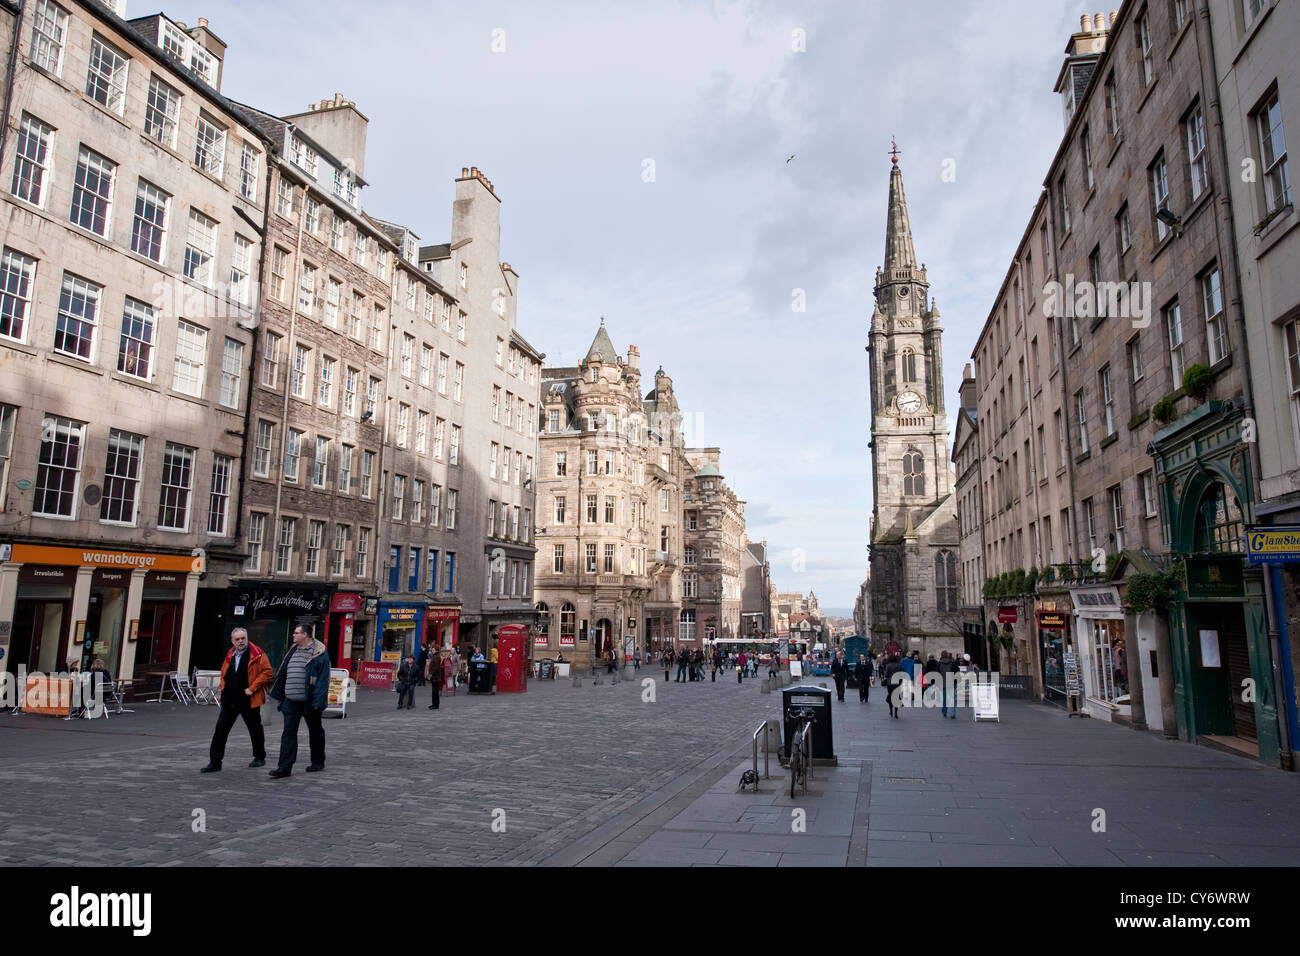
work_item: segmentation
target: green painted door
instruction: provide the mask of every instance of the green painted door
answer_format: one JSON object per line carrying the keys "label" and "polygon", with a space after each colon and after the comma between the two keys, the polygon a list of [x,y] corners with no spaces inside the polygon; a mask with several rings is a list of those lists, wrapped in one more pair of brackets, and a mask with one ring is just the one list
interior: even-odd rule
{"label": "green painted door", "polygon": [[1233,704],[1234,697],[1229,652],[1238,635],[1245,635],[1240,605],[1189,604],[1187,608],[1188,618],[1188,642],[1191,659],[1191,690],[1198,734],[1234,736],[1238,733]]}

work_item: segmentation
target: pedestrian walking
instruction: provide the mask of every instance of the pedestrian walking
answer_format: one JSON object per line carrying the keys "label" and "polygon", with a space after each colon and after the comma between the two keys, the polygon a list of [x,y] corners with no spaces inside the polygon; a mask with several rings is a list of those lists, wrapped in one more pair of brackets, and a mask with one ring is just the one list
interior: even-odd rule
{"label": "pedestrian walking", "polygon": [[324,644],[314,638],[307,626],[299,625],[294,630],[292,647],[282,663],[269,696],[280,701],[279,709],[284,715],[284,726],[277,768],[268,774],[275,779],[289,776],[297,756],[298,743],[297,734],[300,723],[305,717],[308,727],[311,762],[307,772],[316,772],[325,769],[325,738],[322,722],[322,715],[328,703],[330,660]]}
{"label": "pedestrian walking", "polygon": [[738,683],[742,683],[744,673],[748,663],[748,657],[743,650],[739,654],[737,660],[737,673]]}
{"label": "pedestrian walking", "polygon": [[882,682],[887,694],[887,701],[891,717],[897,719],[902,706],[905,693],[903,688],[906,675],[901,662],[897,657],[891,657],[882,676]]}
{"label": "pedestrian walking", "polygon": [[855,679],[858,685],[860,702],[869,703],[869,690],[873,676],[873,668],[870,659],[861,653],[855,668]]}
{"label": "pedestrian walking", "polygon": [[495,693],[499,650],[498,652],[498,639],[494,638],[492,647],[490,652],[489,675],[489,685],[492,692]]}
{"label": "pedestrian walking", "polygon": [[836,687],[837,697],[839,702],[844,702],[845,686],[848,674],[848,669],[843,657],[843,651],[836,651],[834,660],[831,665],[831,673]]}
{"label": "pedestrian walking", "polygon": [[227,653],[221,668],[218,722],[211,742],[209,764],[200,770],[204,773],[221,771],[228,734],[237,719],[242,719],[248,729],[253,749],[253,759],[249,767],[264,767],[266,756],[264,734],[260,717],[260,707],[265,701],[265,692],[273,677],[268,657],[261,648],[249,642],[247,630],[238,626],[230,632],[231,648]]}
{"label": "pedestrian walking", "polygon": [[397,709],[402,709],[404,702],[407,709],[413,708],[417,673],[417,667],[414,656],[408,653],[404,662],[400,665],[397,676],[397,686],[398,698]]}
{"label": "pedestrian walking", "polygon": [[689,653],[685,647],[680,649],[678,657],[678,669],[676,682],[685,682],[690,659]]}
{"label": "pedestrian walking", "polygon": [[955,718],[956,714],[955,698],[956,688],[956,676],[958,672],[957,663],[950,652],[945,650],[941,655],[939,663],[940,677],[943,683],[943,703],[942,716]]}
{"label": "pedestrian walking", "polygon": [[441,654],[435,649],[428,654],[425,667],[425,675],[431,685],[432,691],[431,703],[428,709],[439,709],[441,685],[444,678]]}
{"label": "pedestrian walking", "polygon": [[664,676],[665,683],[670,681],[671,666],[673,659],[670,650],[664,650],[661,655],[661,661],[664,671]]}
{"label": "pedestrian walking", "polygon": [[422,644],[419,655],[416,660],[416,664],[418,675],[417,686],[424,686],[425,680],[426,667],[429,656],[429,648],[428,644]]}

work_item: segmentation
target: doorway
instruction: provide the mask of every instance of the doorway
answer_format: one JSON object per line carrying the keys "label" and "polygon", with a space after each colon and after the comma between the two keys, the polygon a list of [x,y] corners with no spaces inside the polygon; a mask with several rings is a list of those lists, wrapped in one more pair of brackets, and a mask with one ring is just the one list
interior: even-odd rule
{"label": "doorway", "polygon": [[1198,735],[1236,736],[1251,742],[1258,741],[1254,703],[1241,691],[1253,676],[1243,610],[1239,603],[1189,605],[1188,638],[1190,642],[1192,685]]}
{"label": "doorway", "polygon": [[67,615],[67,601],[58,601],[19,600],[15,604],[12,634],[5,669],[16,672],[18,666],[24,666],[28,672],[54,673],[62,670],[66,662],[62,660],[65,640],[64,625]]}
{"label": "doorway", "polygon": [[177,631],[180,617],[178,601],[146,601],[141,603],[135,661],[134,676],[138,679],[167,670],[174,670],[178,657],[179,643]]}

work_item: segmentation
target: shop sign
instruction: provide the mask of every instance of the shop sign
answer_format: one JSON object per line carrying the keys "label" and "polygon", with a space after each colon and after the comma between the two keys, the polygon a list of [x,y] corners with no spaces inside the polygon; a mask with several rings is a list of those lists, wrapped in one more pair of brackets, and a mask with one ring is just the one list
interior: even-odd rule
{"label": "shop sign", "polygon": [[155,572],[147,572],[145,580],[145,586],[163,589],[179,590],[183,589],[185,583],[183,575],[177,573]]}
{"label": "shop sign", "polygon": [[202,573],[205,567],[203,552],[193,555],[159,554],[16,544],[12,548],[11,560],[20,563],[141,569],[149,571],[169,571]]}
{"label": "shop sign", "polygon": [[1266,528],[1249,528],[1245,534],[1247,560],[1252,563],[1285,563],[1300,562],[1300,526],[1273,526]]}
{"label": "shop sign", "polygon": [[365,599],[364,609],[364,613],[372,616],[377,613],[378,605],[378,598],[374,597],[369,597]]}
{"label": "shop sign", "polygon": [[131,571],[122,570],[97,569],[93,572],[92,585],[98,587],[128,587],[130,583]]}
{"label": "shop sign", "polygon": [[1063,629],[1067,628],[1066,614],[1062,612],[1054,611],[1039,611],[1038,616],[1039,628],[1050,629]]}
{"label": "shop sign", "polygon": [[534,645],[540,647],[547,647],[549,644],[549,638],[547,634],[543,633],[536,633],[534,636]]}
{"label": "shop sign", "polygon": [[1014,607],[1000,607],[998,611],[998,619],[999,623],[1008,623],[1013,624],[1018,622],[1018,610]]}
{"label": "shop sign", "polygon": [[361,595],[354,592],[336,592],[331,600],[330,609],[331,613],[358,613],[361,609]]}
{"label": "shop sign", "polygon": [[446,620],[455,621],[459,619],[460,615],[460,606],[431,605],[426,608],[426,616],[429,620],[438,621],[442,621]]}
{"label": "shop sign", "polygon": [[571,647],[575,646],[575,640],[573,636],[562,635],[559,639],[559,645],[562,647]]}
{"label": "shop sign", "polygon": [[390,663],[382,662],[364,662],[359,663],[359,683],[363,686],[371,687],[390,688],[393,678],[394,667]]}
{"label": "shop sign", "polygon": [[1094,618],[1113,619],[1123,619],[1123,612],[1118,590],[1115,586],[1097,589],[1071,591],[1075,606],[1081,616]]}
{"label": "shop sign", "polygon": [[1239,598],[1244,596],[1243,566],[1239,558],[1207,559],[1188,558],[1186,564],[1188,597],[1193,599],[1226,597],[1231,598]]}
{"label": "shop sign", "polygon": [[19,571],[18,579],[20,583],[48,585],[65,585],[70,586],[75,583],[76,569],[71,567],[62,567],[31,565],[24,565]]}
{"label": "shop sign", "polygon": [[261,590],[240,595],[236,607],[244,607],[247,616],[258,618],[265,616],[266,612],[281,610],[294,614],[306,614],[325,611],[330,605],[330,597],[329,593],[308,589],[288,589],[286,590]]}

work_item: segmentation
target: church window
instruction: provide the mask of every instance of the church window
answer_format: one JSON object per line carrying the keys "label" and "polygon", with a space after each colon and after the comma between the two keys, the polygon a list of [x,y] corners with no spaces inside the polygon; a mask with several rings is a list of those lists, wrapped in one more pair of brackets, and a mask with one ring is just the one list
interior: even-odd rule
{"label": "church window", "polygon": [[903,469],[904,495],[921,495],[925,494],[924,481],[924,458],[920,451],[910,450],[903,456]]}
{"label": "church window", "polygon": [[909,348],[905,348],[902,353],[902,381],[908,383],[917,382],[916,367],[916,359],[914,351]]}
{"label": "church window", "polygon": [[935,561],[935,579],[937,610],[951,612],[958,610],[958,585],[956,563],[956,558],[953,552],[945,550],[936,554]]}

